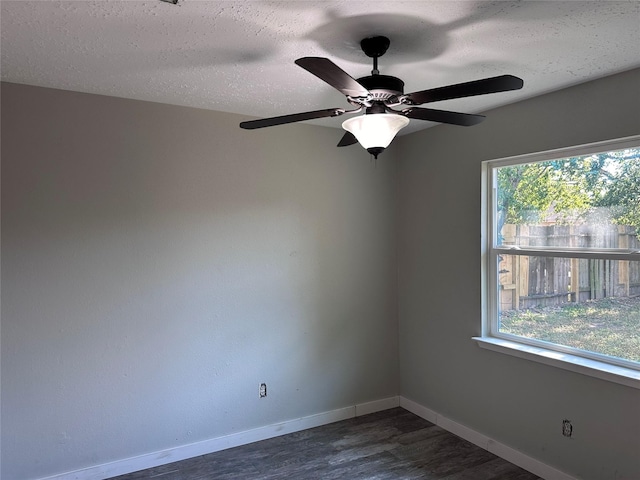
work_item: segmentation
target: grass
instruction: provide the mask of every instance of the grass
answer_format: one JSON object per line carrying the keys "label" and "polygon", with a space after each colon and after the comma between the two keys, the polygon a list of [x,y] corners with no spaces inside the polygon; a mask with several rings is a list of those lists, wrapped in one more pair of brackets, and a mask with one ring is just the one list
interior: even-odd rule
{"label": "grass", "polygon": [[640,296],[634,297],[617,297],[558,306],[505,311],[501,315],[500,331],[525,337],[537,339],[634,361],[640,363]]}

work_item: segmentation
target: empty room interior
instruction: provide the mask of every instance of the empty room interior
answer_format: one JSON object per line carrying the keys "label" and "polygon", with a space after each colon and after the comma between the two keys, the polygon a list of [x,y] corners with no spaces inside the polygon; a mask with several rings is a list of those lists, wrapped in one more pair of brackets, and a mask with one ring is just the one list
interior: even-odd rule
{"label": "empty room interior", "polygon": [[[507,320],[520,313],[538,314],[611,302],[630,312],[640,293],[631,273],[640,260],[640,216],[619,216],[610,223],[629,243],[606,247],[539,247],[530,239],[508,251],[496,194],[487,179],[524,163],[573,158],[552,172],[613,152],[597,166],[603,175],[640,173],[640,87],[640,1],[162,1],[1,1],[1,477],[5,480],[106,479],[383,411],[409,412],[543,479],[640,480],[640,314],[630,319],[616,337],[631,346],[620,354],[506,331]],[[554,258],[568,257],[563,289],[575,284],[576,292],[532,293],[533,276],[515,278],[516,266],[533,260],[537,248]],[[592,279],[582,291],[577,266],[595,256],[620,266],[601,290]],[[388,145],[367,146],[356,128],[370,128],[363,118],[403,123]],[[601,175],[600,205],[616,195],[637,214],[638,183],[612,182]],[[560,192],[547,207],[544,228],[562,228]],[[589,321],[590,336],[617,319],[616,312],[601,321]],[[397,478],[443,478],[423,467],[422,473]],[[522,220],[512,231],[531,232],[535,222]],[[629,167],[605,170],[614,159]],[[540,307],[543,297],[558,304]],[[576,229],[589,223],[581,216]]]}

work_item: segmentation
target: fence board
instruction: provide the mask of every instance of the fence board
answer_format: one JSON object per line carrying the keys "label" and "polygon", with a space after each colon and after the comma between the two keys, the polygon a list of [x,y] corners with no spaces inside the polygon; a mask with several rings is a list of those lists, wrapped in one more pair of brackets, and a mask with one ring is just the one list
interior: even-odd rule
{"label": "fence board", "polygon": [[[500,262],[501,310],[549,306],[570,302],[583,302],[587,300],[618,296],[640,295],[640,262],[562,258],[554,257],[534,257],[505,255]],[[634,227],[615,225],[581,225],[577,226],[559,225],[519,225],[505,224],[502,231],[503,245],[556,246],[606,248],[626,248],[640,250],[640,241]]]}

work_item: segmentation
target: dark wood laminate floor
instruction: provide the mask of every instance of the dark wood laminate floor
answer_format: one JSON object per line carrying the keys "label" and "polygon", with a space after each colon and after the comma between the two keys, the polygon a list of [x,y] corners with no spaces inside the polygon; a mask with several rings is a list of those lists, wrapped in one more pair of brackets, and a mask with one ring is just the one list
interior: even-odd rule
{"label": "dark wood laminate floor", "polygon": [[277,479],[298,480],[411,480],[415,479],[442,480],[540,480],[536,476],[468,442],[401,408],[388,410],[234,448],[154,468],[116,477],[119,480],[157,479],[162,480],[271,480]]}

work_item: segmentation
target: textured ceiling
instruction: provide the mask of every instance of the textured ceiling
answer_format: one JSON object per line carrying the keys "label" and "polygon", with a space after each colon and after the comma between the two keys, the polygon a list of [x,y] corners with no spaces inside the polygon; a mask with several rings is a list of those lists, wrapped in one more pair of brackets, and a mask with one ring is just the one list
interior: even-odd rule
{"label": "textured ceiling", "polygon": [[[177,6],[157,0],[137,1],[1,1],[1,78],[5,81],[203,108],[262,117],[329,108],[349,106],[341,94],[293,63],[300,56],[326,56],[355,78],[371,74],[371,60],[361,52],[358,41],[367,36],[384,34],[391,39],[391,47],[379,63],[380,73],[403,78],[408,92],[504,74],[517,75],[526,81],[523,90],[430,104],[430,107],[473,113],[640,66],[640,1],[213,1],[181,0]],[[434,125],[414,119],[404,133]],[[342,119],[326,119],[312,122],[339,128]]]}

